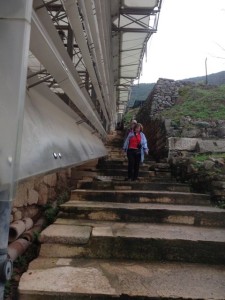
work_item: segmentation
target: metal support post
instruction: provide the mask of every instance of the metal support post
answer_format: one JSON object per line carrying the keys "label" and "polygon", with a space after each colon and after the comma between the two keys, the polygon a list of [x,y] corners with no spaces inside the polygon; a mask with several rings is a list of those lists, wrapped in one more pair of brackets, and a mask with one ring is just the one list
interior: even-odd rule
{"label": "metal support post", "polygon": [[8,244],[8,237],[12,199],[15,185],[17,178],[17,174],[19,162],[21,140],[22,136],[23,116],[25,93],[27,69],[28,52],[29,48],[30,26],[32,7],[32,1],[22,0],[0,0],[0,40],[1,44],[0,49],[0,138],[1,142],[0,147],[0,300],[4,299],[4,288],[6,280],[10,279],[12,272],[12,263],[8,258],[7,252]]}
{"label": "metal support post", "polygon": [[68,53],[72,60],[74,53],[73,55],[73,51],[74,49],[73,50],[74,45],[73,47],[74,41],[74,35],[72,30],[69,24],[68,26],[68,30],[67,45],[67,49]]}

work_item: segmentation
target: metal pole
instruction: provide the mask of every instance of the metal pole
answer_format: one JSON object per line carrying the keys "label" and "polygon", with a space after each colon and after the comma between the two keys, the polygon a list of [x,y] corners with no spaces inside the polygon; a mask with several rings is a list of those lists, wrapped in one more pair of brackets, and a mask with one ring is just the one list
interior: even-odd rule
{"label": "metal pole", "polygon": [[19,162],[21,138],[22,136],[23,116],[25,93],[29,44],[31,15],[32,7],[32,0],[6,0],[0,0],[0,92],[0,186],[0,300],[4,299],[4,288],[6,280],[10,279],[12,272],[12,263],[8,258],[7,254],[8,242],[8,237],[12,199],[16,181]]}
{"label": "metal pole", "polygon": [[205,82],[206,86],[208,84],[208,80],[207,69],[207,58],[206,56],[205,63],[205,69],[206,75]]}

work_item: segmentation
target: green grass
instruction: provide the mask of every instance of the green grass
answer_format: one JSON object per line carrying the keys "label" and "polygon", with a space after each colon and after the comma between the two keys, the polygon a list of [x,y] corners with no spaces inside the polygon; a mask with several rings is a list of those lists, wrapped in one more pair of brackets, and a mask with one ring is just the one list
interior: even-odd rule
{"label": "green grass", "polygon": [[198,162],[204,162],[206,160],[214,158],[215,159],[221,158],[225,158],[225,153],[217,153],[212,154],[198,154],[194,156],[195,161]]}
{"label": "green grass", "polygon": [[187,87],[180,89],[179,94],[179,98],[176,105],[175,105],[169,109],[162,111],[161,115],[167,118],[169,118],[177,122],[181,119],[182,116],[189,116],[193,119],[198,119],[206,121],[215,121],[219,119],[225,119],[225,85],[221,85],[221,86],[209,88],[205,88],[200,86],[192,87]]}
{"label": "green grass", "polygon": [[139,111],[139,108],[134,108],[136,109],[131,109],[126,113],[125,114],[123,118],[124,120],[124,124],[125,126],[129,126],[130,123],[133,118],[134,120],[136,116],[138,111]]}

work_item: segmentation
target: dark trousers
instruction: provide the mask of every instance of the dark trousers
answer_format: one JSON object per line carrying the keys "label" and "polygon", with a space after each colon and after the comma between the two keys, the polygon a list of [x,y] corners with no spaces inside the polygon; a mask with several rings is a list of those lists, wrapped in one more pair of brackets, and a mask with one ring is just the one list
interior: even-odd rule
{"label": "dark trousers", "polygon": [[139,167],[141,159],[141,154],[140,150],[136,149],[129,149],[127,150],[128,164],[128,177],[129,179],[136,180],[138,177],[139,171]]}

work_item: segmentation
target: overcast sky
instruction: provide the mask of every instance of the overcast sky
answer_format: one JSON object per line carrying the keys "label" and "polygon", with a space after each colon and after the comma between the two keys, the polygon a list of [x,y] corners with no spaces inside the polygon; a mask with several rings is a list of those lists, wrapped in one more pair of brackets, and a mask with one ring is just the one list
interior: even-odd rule
{"label": "overcast sky", "polygon": [[207,64],[208,74],[214,73],[225,70],[225,0],[163,0],[161,11],[159,19],[158,30],[150,39],[148,46],[147,63],[145,57],[144,59],[142,75],[139,82],[156,82],[159,77],[172,79],[176,80],[205,75],[205,60],[207,57]]}

